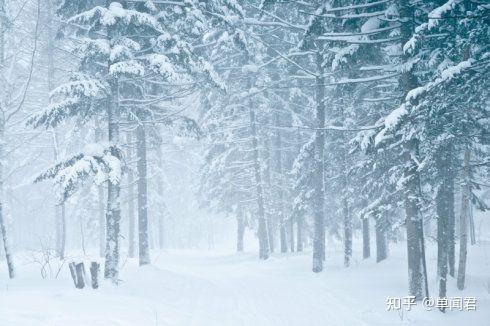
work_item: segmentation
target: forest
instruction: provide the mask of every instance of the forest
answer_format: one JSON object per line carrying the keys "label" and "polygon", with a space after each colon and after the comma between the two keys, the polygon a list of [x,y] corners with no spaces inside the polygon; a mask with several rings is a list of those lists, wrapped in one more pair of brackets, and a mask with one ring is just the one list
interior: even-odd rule
{"label": "forest", "polygon": [[486,0],[70,0],[0,0],[0,326],[47,325],[294,326],[463,325],[490,325],[490,3]]}

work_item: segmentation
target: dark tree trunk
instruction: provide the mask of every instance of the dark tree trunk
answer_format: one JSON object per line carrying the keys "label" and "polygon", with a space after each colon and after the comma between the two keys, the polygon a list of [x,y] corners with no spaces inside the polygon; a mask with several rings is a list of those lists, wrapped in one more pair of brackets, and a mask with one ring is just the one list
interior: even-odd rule
{"label": "dark tree trunk", "polygon": [[99,276],[100,264],[97,262],[91,262],[90,270],[91,278],[91,284],[93,289],[97,289],[99,286]]}
{"label": "dark tree trunk", "polygon": [[375,223],[376,247],[376,262],[380,262],[384,260],[388,257],[388,245],[386,227],[386,218],[382,215],[377,218]]}
{"label": "dark tree trunk", "polygon": [[137,139],[137,151],[138,191],[138,238],[139,266],[143,265],[150,264],[149,234],[148,233],[148,196],[147,173],[147,160],[146,137],[145,125],[139,124],[136,131]]}
{"label": "dark tree trunk", "polygon": [[[452,155],[451,145],[449,144],[439,149],[436,155],[436,166],[438,179],[441,183],[438,188],[436,195],[437,229],[438,257],[437,260],[437,269],[439,284],[439,297],[442,298],[446,297],[447,291],[448,254],[449,244],[450,243],[448,235],[449,227],[449,221],[454,213],[454,180],[451,163]],[[445,310],[443,307],[441,311]]]}
{"label": "dark tree trunk", "polygon": [[363,258],[366,259],[370,257],[370,235],[369,224],[369,220],[367,217],[362,219],[362,224],[363,244]]}
{"label": "dark tree trunk", "polygon": [[459,290],[463,290],[465,286],[466,267],[467,253],[468,231],[468,221],[470,206],[470,190],[471,192],[470,183],[470,152],[467,148],[464,153],[464,169],[463,174],[462,197],[461,209],[460,226],[460,239],[459,262],[457,281],[457,286]]}
{"label": "dark tree trunk", "polygon": [[312,271],[316,273],[323,271],[323,263],[325,256],[325,238],[324,215],[324,165],[323,160],[324,156],[325,136],[325,132],[323,129],[325,125],[325,89],[323,85],[325,80],[324,75],[323,59],[321,55],[317,54],[316,62],[318,77],[316,77],[316,125],[317,129],[315,135],[314,178],[313,210],[314,220],[313,251]]}

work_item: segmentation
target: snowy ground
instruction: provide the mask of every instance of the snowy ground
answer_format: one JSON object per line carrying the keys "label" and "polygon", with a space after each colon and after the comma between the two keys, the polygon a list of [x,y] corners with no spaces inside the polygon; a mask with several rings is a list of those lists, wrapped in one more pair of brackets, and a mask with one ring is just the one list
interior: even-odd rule
{"label": "snowy ground", "polygon": [[[391,250],[390,259],[380,264],[359,259],[359,251],[355,255],[353,266],[348,269],[343,268],[341,252],[334,248],[329,248],[325,272],[316,275],[310,272],[310,254],[275,256],[264,262],[258,261],[255,254],[251,252],[239,255],[204,251],[176,251],[154,252],[153,257],[154,265],[138,269],[134,260],[125,262],[121,275],[122,282],[118,288],[104,282],[99,290],[86,289],[78,291],[74,288],[67,268],[62,270],[58,279],[41,279],[38,265],[27,263],[29,255],[17,255],[18,267],[18,278],[9,282],[2,263],[0,271],[0,326],[52,326],[77,325],[104,326],[114,325],[127,326],[165,325],[180,326],[299,326],[306,325],[311,326],[422,325],[490,325],[490,244],[470,247],[467,290],[462,293],[455,289],[454,280],[449,283],[449,296],[474,296],[478,299],[476,312],[450,312],[443,314],[436,311],[425,312],[421,307],[402,315],[396,312],[387,312],[385,302],[386,296],[404,296],[406,292],[406,278],[405,243],[401,243]],[[435,292],[435,251],[431,247],[429,255],[431,290]]]}

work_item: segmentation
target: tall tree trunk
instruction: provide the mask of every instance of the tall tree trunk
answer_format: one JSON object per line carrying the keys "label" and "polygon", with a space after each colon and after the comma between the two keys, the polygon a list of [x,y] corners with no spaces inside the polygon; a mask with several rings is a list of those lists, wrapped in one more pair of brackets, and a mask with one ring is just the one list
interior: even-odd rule
{"label": "tall tree trunk", "polygon": [[267,233],[267,225],[264,212],[263,193],[262,181],[261,174],[259,158],[259,154],[255,115],[254,109],[251,106],[249,111],[250,119],[252,141],[252,145],[254,165],[254,171],[256,186],[256,191],[258,210],[258,227],[259,249],[259,258],[264,260],[269,258],[270,254],[269,247],[269,239]]}
{"label": "tall tree trunk", "polygon": [[[47,27],[48,31],[47,40],[48,77],[48,90],[50,93],[53,89],[55,75],[54,62],[54,52],[55,28],[53,25],[53,18],[55,15],[52,5],[52,0],[47,0],[46,3],[49,17]],[[60,259],[64,259],[65,255],[66,233],[66,212],[65,201],[55,206],[55,227],[56,247],[57,253]],[[56,162],[59,160],[60,153],[59,152],[59,144],[57,131],[53,131],[53,144],[54,158]]]}
{"label": "tall tree trunk", "polygon": [[325,257],[325,238],[324,215],[324,164],[323,164],[325,140],[325,132],[323,129],[325,126],[325,103],[324,70],[322,63],[323,59],[321,55],[317,54],[316,62],[317,66],[318,77],[316,77],[316,116],[317,128],[315,135],[314,177],[314,192],[313,197],[314,225],[313,248],[313,252],[312,271],[316,273],[323,271],[323,261]]}
{"label": "tall tree trunk", "polygon": [[352,221],[349,210],[347,198],[343,198],[342,203],[343,208],[344,224],[344,266],[349,268],[352,257]]}
{"label": "tall tree trunk", "polygon": [[157,188],[159,203],[160,210],[158,214],[158,232],[159,248],[161,249],[165,248],[165,220],[168,216],[168,209],[166,205],[164,196],[163,177],[162,177],[164,169],[162,150],[161,146],[163,145],[158,141],[156,151],[157,149],[158,165],[159,170],[157,173]]}
{"label": "tall tree trunk", "polygon": [[[106,215],[105,208],[106,204],[104,198],[104,187],[102,184],[97,186],[98,206],[99,228],[99,253],[100,257],[104,257],[105,253],[106,226],[105,215]],[[95,139],[96,143],[102,141],[104,137],[104,134],[102,130],[99,126],[98,120],[96,120]]]}
{"label": "tall tree trunk", "polygon": [[293,252],[295,251],[295,246],[294,229],[294,215],[290,215],[289,222],[289,226],[290,230],[289,233],[290,247],[290,251]]}
{"label": "tall tree trunk", "polygon": [[[277,206],[278,218],[280,225],[280,243],[281,253],[286,253],[288,249],[287,247],[286,224],[287,223],[284,210],[284,193],[283,170],[283,163],[282,136],[280,130],[276,130],[274,145],[275,165],[275,171],[274,176],[275,184],[277,184]],[[276,126],[281,126],[281,119],[280,115],[277,111],[274,116],[274,121]]]}
{"label": "tall tree trunk", "polygon": [[366,259],[370,257],[370,236],[369,219],[366,217],[362,219],[362,225],[363,245],[363,258]]}
{"label": "tall tree trunk", "polygon": [[459,290],[463,290],[465,286],[465,281],[467,254],[468,230],[468,222],[470,206],[470,168],[469,164],[470,160],[470,150],[466,149],[464,153],[464,163],[462,193],[461,213],[460,222],[460,239],[459,262],[458,272],[457,279],[457,286]]}
{"label": "tall tree trunk", "polygon": [[[437,226],[437,235],[438,251],[437,270],[439,282],[439,297],[442,298],[446,297],[447,291],[448,254],[449,241],[448,237],[449,221],[454,210],[454,181],[451,164],[452,152],[451,145],[449,144],[439,149],[436,158],[436,162],[437,176],[441,183],[437,189],[436,198]],[[443,307],[441,311],[445,310]]]}
{"label": "tall tree trunk", "polygon": [[271,139],[269,132],[266,135],[265,141],[264,162],[266,162],[265,183],[267,186],[267,199],[268,205],[266,205],[267,209],[266,210],[267,226],[268,240],[269,244],[270,252],[273,253],[275,249],[274,237],[275,227],[275,216],[272,211],[273,200],[272,181],[271,183],[272,166],[271,143]]}
{"label": "tall tree trunk", "polygon": [[14,266],[13,261],[13,257],[10,249],[10,245],[7,234],[7,228],[3,210],[3,204],[4,200],[3,191],[4,193],[3,184],[3,166],[4,158],[3,160],[5,138],[4,134],[5,130],[4,127],[5,125],[3,119],[0,123],[0,229],[2,237],[7,266],[9,274],[9,278],[14,278],[15,274]]}
{"label": "tall tree trunk", "polygon": [[377,216],[375,223],[376,248],[376,262],[380,262],[386,259],[388,255],[388,245],[386,227],[386,219],[384,215]]}
{"label": "tall tree trunk", "polygon": [[454,204],[455,200],[454,188],[455,176],[452,170],[453,176],[450,187],[451,189],[449,194],[450,198],[448,199],[450,203],[450,209],[447,224],[447,247],[448,267],[450,277],[455,277],[455,231],[456,227],[455,226],[455,219],[456,221],[455,215]]}
{"label": "tall tree trunk", "polygon": [[[109,179],[108,183],[106,219],[106,244],[104,277],[117,282],[119,269],[118,268],[119,260],[120,256],[119,249],[120,223],[121,214],[120,207],[120,180],[115,180]],[[108,119],[108,136],[111,147],[111,155],[122,160],[120,151],[118,147],[119,141],[119,119],[118,96],[118,80],[111,82],[111,94],[108,99],[107,111]]]}
{"label": "tall tree trunk", "polygon": [[138,181],[138,226],[139,260],[139,266],[143,265],[150,264],[149,240],[148,227],[148,196],[147,173],[147,160],[146,137],[145,125],[139,124],[136,131],[137,139],[137,159]]}
{"label": "tall tree trunk", "polygon": [[[404,192],[405,213],[406,217],[408,270],[409,278],[409,294],[416,297],[416,300],[421,300],[423,295],[424,275],[426,272],[423,267],[425,262],[424,251],[423,226],[420,209],[420,185],[419,174],[415,158],[418,154],[418,139],[411,139],[404,142],[403,155],[405,163],[404,170],[405,187]],[[402,47],[413,36],[413,24],[414,10],[409,0],[400,0],[399,7],[400,16],[409,18],[402,22],[400,30],[401,42]],[[406,94],[417,86],[416,78],[411,69],[406,69],[401,74],[399,84],[404,94]],[[407,54],[403,54],[402,58],[403,62],[408,62],[412,58]],[[425,280],[425,286],[427,289],[427,283]]]}
{"label": "tall tree trunk", "polygon": [[[128,200],[128,256],[133,259],[136,255],[136,239],[135,198],[135,180],[134,171],[132,166],[129,166],[127,173]],[[127,156],[127,161],[132,163],[133,159],[133,131],[131,130],[126,133],[126,141],[128,145]]]}

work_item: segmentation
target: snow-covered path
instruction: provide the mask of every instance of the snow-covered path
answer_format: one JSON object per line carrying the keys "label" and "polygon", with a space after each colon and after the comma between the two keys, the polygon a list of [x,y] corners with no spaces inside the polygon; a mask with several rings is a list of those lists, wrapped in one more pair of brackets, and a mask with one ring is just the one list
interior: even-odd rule
{"label": "snow-covered path", "polygon": [[[422,325],[460,325],[464,322],[470,322],[474,325],[490,325],[490,294],[486,292],[482,283],[485,276],[469,274],[469,289],[462,295],[472,295],[478,297],[478,312],[450,312],[444,315],[436,311],[426,312],[419,308],[402,316],[395,312],[386,312],[385,300],[387,296],[405,296],[406,267],[403,255],[403,243],[394,249],[389,260],[380,264],[355,258],[350,269],[342,268],[341,253],[329,252],[325,273],[316,274],[310,273],[310,257],[308,253],[283,257],[275,256],[267,261],[259,261],[253,252],[240,255],[199,251],[173,251],[154,253],[152,266],[138,268],[135,261],[125,261],[121,276],[121,285],[116,287],[104,282],[99,290],[90,289],[78,290],[74,289],[67,270],[63,270],[58,280],[41,280],[38,267],[32,263],[19,265],[19,278],[7,282],[4,269],[0,270],[0,326],[62,326],[66,325],[113,326],[146,326],[159,325],[182,326],[307,326]],[[480,270],[489,270],[488,247],[477,251],[481,255]],[[450,283],[450,295],[461,295]]]}

